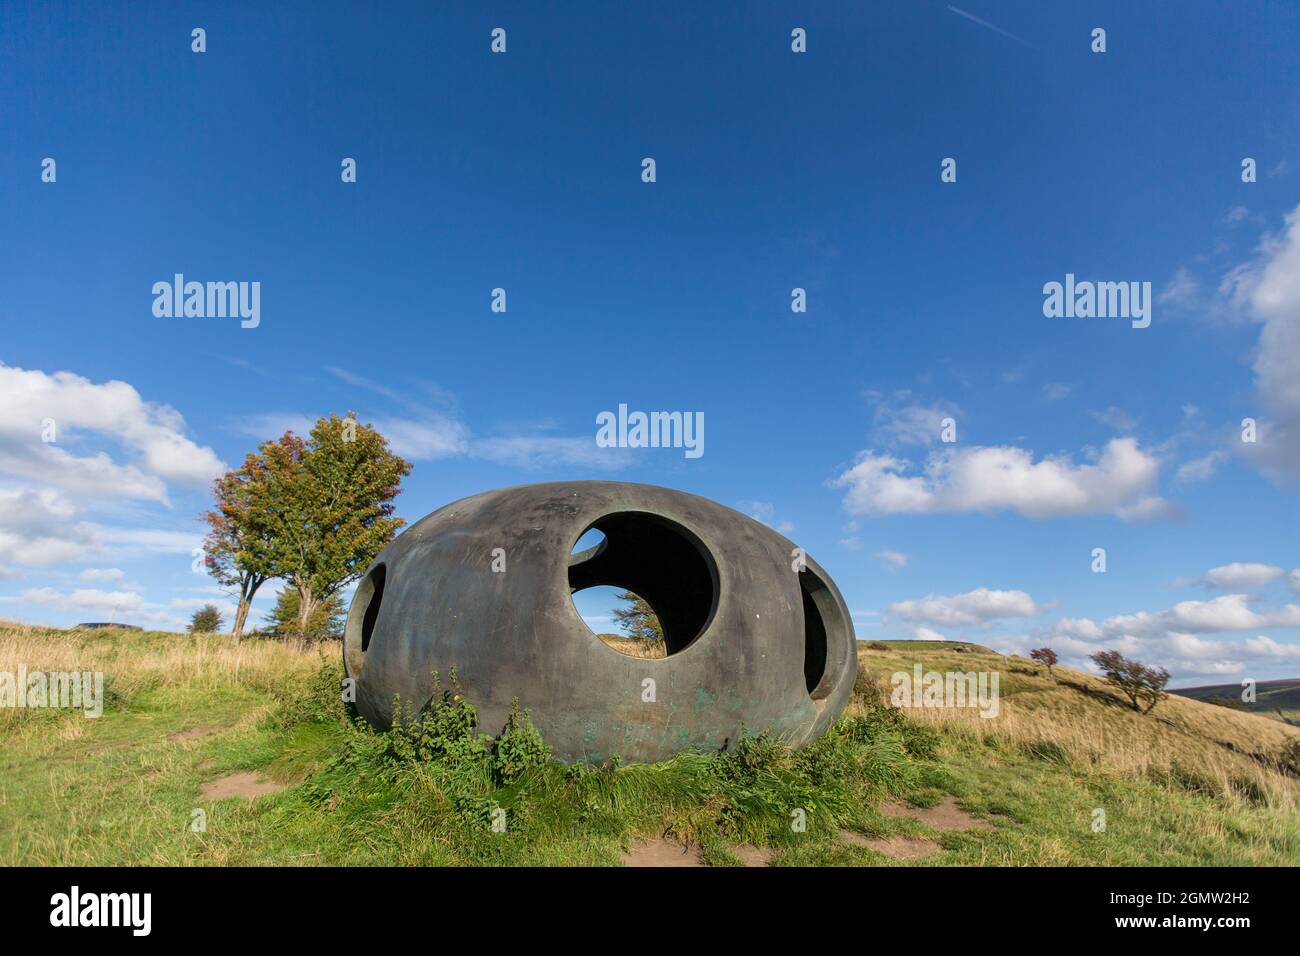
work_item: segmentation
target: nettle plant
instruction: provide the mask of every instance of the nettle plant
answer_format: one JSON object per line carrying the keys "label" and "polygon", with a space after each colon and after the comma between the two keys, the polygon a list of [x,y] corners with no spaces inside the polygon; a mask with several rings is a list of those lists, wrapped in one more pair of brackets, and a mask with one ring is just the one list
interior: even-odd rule
{"label": "nettle plant", "polygon": [[530,769],[550,762],[551,752],[527,710],[521,710],[516,697],[504,728],[496,738],[476,733],[478,712],[465,696],[454,667],[448,672],[448,685],[443,687],[440,674],[434,671],[434,694],[429,704],[416,716],[409,706],[396,699],[392,727],[385,735],[387,757],[397,763],[443,762],[458,765],[486,762],[493,778],[500,786],[511,783]]}

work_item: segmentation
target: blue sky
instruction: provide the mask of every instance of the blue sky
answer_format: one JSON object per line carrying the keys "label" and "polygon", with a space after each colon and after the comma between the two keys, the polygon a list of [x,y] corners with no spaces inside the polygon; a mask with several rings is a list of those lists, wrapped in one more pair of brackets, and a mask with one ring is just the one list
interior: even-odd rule
{"label": "blue sky", "polygon": [[[1078,667],[1092,650],[1115,646],[1170,669],[1177,685],[1294,676],[1300,667],[1300,141],[1300,7],[1290,3],[1044,4],[964,1],[885,4],[742,4],[706,11],[693,4],[320,4],[283,10],[259,4],[3,4],[0,17],[0,616],[57,624],[105,618],[177,627],[212,586],[189,569],[212,474],[286,427],[353,408],[416,464],[398,503],[409,521],[466,494],[514,483],[592,477],[666,484],[738,507],[781,529],[831,572],[855,612],[860,638],[948,636],[1020,651],[1047,643]],[[1151,282],[1153,321],[1044,317],[1043,286],[1070,273],[1089,280]],[[597,448],[595,415],[619,407],[704,413],[706,450]],[[193,280],[261,282],[260,320],[154,316],[152,286],[178,272]],[[341,182],[342,158],[357,160],[357,183]],[[940,182],[943,158],[957,160],[957,182]],[[807,53],[791,52],[793,28],[807,30]],[[1106,29],[1106,53],[1090,51],[1092,28]],[[1240,440],[1245,417],[1258,421],[1258,442]],[[507,312],[490,310],[492,289],[506,289]],[[806,289],[807,312],[791,312],[793,288]],[[191,52],[193,28],[206,29],[206,53]],[[506,53],[490,52],[495,27],[506,30]],[[1106,548],[1107,573],[1091,572],[1096,547]],[[656,182],[642,182],[642,158],[656,160]],[[1256,182],[1242,182],[1242,158],[1256,160]],[[57,422],[56,442],[40,441],[43,419]],[[956,421],[957,442],[939,440],[946,417]],[[41,181],[44,158],[56,160],[56,182]]]}

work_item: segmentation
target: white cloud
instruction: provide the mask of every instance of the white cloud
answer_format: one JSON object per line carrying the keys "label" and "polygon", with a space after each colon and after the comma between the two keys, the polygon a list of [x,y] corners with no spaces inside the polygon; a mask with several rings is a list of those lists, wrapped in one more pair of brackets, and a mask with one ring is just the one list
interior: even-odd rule
{"label": "white cloud", "polygon": [[1249,608],[1249,597],[1243,594],[1228,594],[1206,601],[1184,601],[1167,610],[1155,613],[1141,612],[1107,618],[1101,625],[1108,633],[1124,633],[1138,635],[1148,635],[1176,631],[1197,633],[1235,631],[1271,627],[1287,627],[1300,626],[1300,606],[1292,604],[1261,614]]}
{"label": "white cloud", "polygon": [[18,595],[20,601],[61,610],[98,610],[118,612],[139,612],[145,603],[139,593],[128,591],[105,591],[94,589],[78,589],[68,594],[49,587],[27,589]]}
{"label": "white cloud", "polygon": [[1193,275],[1185,268],[1180,268],[1159,295],[1157,303],[1178,306],[1186,306],[1195,302],[1199,297],[1200,291],[1199,284]]}
{"label": "white cloud", "polygon": [[[426,461],[464,454],[468,449],[469,431],[462,423],[440,413],[430,412],[418,418],[388,417],[371,421],[360,415],[359,421],[371,425],[387,439],[393,452],[412,461]],[[281,411],[241,417],[230,422],[233,429],[260,442],[277,439],[289,430],[299,437],[307,437],[319,419],[302,413]]]}
{"label": "white cloud", "polygon": [[277,439],[287,431],[291,431],[300,437],[308,436],[317,419],[296,412],[276,411],[271,412],[240,416],[229,421],[228,426],[231,430],[255,439],[258,443]]}
{"label": "white cloud", "polygon": [[1282,484],[1300,480],[1300,205],[1287,216],[1283,234],[1264,238],[1258,258],[1231,271],[1221,285],[1221,292],[1262,326],[1253,364],[1257,397],[1265,416],[1259,416],[1258,442],[1241,446],[1248,459],[1273,480]]}
{"label": "white cloud", "polygon": [[98,552],[102,547],[102,532],[93,524],[77,520],[78,507],[67,495],[52,489],[17,488],[0,490],[0,562],[44,566],[81,559]]}
{"label": "white cloud", "polygon": [[[368,422],[387,439],[394,452],[411,461],[428,461],[463,456],[524,469],[564,466],[618,470],[633,464],[633,458],[627,449],[598,447],[594,429],[590,436],[570,437],[531,434],[475,438],[467,426],[455,418],[436,412],[425,411],[417,417],[383,417]],[[292,412],[273,412],[239,419],[229,423],[235,430],[261,441],[277,437],[287,430],[304,437],[309,434],[316,420],[308,415]],[[330,369],[337,375],[343,370]]]}
{"label": "white cloud", "polygon": [[843,505],[852,514],[931,513],[1013,511],[1030,518],[1107,512],[1128,518],[1163,516],[1170,510],[1165,502],[1150,493],[1156,483],[1160,466],[1157,458],[1140,450],[1136,438],[1117,438],[1108,442],[1096,464],[1075,464],[1067,457],[1045,457],[1035,463],[1031,452],[1015,447],[946,448],[930,455],[921,474],[907,475],[911,463],[891,455],[863,451],[851,467],[832,482],[833,486],[849,488]]}
{"label": "white cloud", "polygon": [[1244,672],[1249,664],[1257,667],[1275,665],[1279,662],[1300,661],[1300,645],[1280,643],[1267,636],[1261,635],[1239,642],[1207,640],[1188,633],[1172,632],[1147,648],[1151,652],[1162,653],[1167,667],[1173,672],[1192,674],[1236,674]]}
{"label": "white cloud", "polygon": [[1116,508],[1113,514],[1125,521],[1145,521],[1166,518],[1179,518],[1183,514],[1179,509],[1158,496],[1149,496],[1140,499],[1130,504]]}
{"label": "white cloud", "polygon": [[[1280,642],[1263,634],[1243,640],[1210,639],[1200,635],[1220,631],[1242,630],[1264,621],[1269,626],[1300,626],[1300,608],[1292,604],[1273,612],[1257,613],[1244,606],[1243,595],[1207,602],[1185,602],[1170,610],[1154,614],[1142,613],[1109,618],[1099,625],[1089,618],[1062,619],[1033,639],[1056,649],[1066,667],[1095,671],[1088,657],[1100,649],[1113,649],[1152,665],[1166,667],[1174,677],[1242,673],[1249,667],[1256,670],[1275,670],[1279,665],[1300,660],[1300,644]],[[989,641],[1001,649],[1010,639],[999,637]]]}
{"label": "white cloud", "polygon": [[1286,573],[1283,568],[1269,564],[1235,562],[1210,569],[1194,582],[1219,590],[1232,590],[1261,587],[1281,577]]}
{"label": "white cloud", "polygon": [[29,440],[18,442],[0,430],[0,473],[37,481],[86,498],[128,498],[167,503],[166,483],[156,475],[149,475],[134,466],[117,464],[105,452],[77,456],[58,446]]}
{"label": "white cloud", "polygon": [[1170,632],[1164,639],[1169,652],[1175,656],[1186,659],[1222,658],[1225,648],[1220,642],[1200,638],[1192,634],[1181,632]]}
{"label": "white cloud", "polygon": [[1187,601],[1157,613],[1141,612],[1110,617],[1099,624],[1089,618],[1061,619],[1035,638],[1054,648],[1068,666],[1093,670],[1087,658],[1100,649],[1115,649],[1150,664],[1166,667],[1173,675],[1238,674],[1248,666],[1273,669],[1281,662],[1300,660],[1300,644],[1279,642],[1262,634],[1246,640],[1209,639],[1201,635],[1269,627],[1300,627],[1300,605],[1287,605],[1267,612],[1250,609],[1246,595],[1225,595],[1211,601]]}
{"label": "white cloud", "polygon": [[1066,636],[1053,639],[1052,643],[1056,651],[1069,655],[1088,671],[1094,669],[1088,661],[1089,656],[1099,650],[1106,649],[1117,650],[1126,655],[1137,655],[1142,649],[1142,643],[1136,636],[1120,634],[1109,638],[1100,646],[1074,637]]}
{"label": "white cloud", "polygon": [[1248,653],[1258,657],[1300,661],[1300,645],[1294,644],[1282,644],[1265,635],[1260,635],[1244,641],[1244,647]]}
{"label": "white cloud", "polygon": [[925,626],[917,626],[913,632],[913,639],[917,640],[936,641],[946,641],[947,639],[943,634]]}
{"label": "white cloud", "polygon": [[198,531],[188,532],[159,529],[139,528],[99,527],[99,531],[105,544],[117,552],[127,554],[154,553],[189,554],[202,545],[203,535]]}
{"label": "white cloud", "polygon": [[[144,528],[120,528],[92,520],[90,510],[114,499],[128,498],[168,505],[169,485],[205,485],[225,468],[213,451],[186,438],[183,418],[171,407],[145,401],[133,387],[121,381],[97,383],[69,372],[48,373],[0,365],[0,481],[11,477],[40,484],[0,484],[0,566],[21,565],[38,567],[89,560],[107,554],[165,550],[189,553],[202,539],[198,532],[187,534]],[[5,597],[4,601],[90,614],[142,613],[142,597],[130,589],[79,588],[66,593],[50,587],[38,587]],[[78,575],[81,583],[121,585],[126,576],[120,568],[87,568]]]}
{"label": "white cloud", "polygon": [[1056,401],[1061,400],[1069,396],[1072,392],[1072,386],[1062,383],[1049,383],[1044,385],[1042,390],[1044,398],[1050,401]]}
{"label": "white cloud", "polygon": [[400,393],[389,387],[371,380],[342,368],[331,366],[326,366],[327,371],[347,384],[366,389],[398,402],[405,402],[406,400]]}
{"label": "white cloud", "polygon": [[[225,469],[213,451],[186,438],[182,416],[169,406],[145,401],[133,387],[117,380],[99,384],[69,372],[48,373],[0,365],[0,405],[6,413],[0,420],[0,479],[17,478],[19,483],[0,484],[0,564],[43,566],[90,559],[112,551],[187,551],[202,541],[197,532],[184,535],[183,548],[175,532],[109,526],[91,519],[90,510],[113,499],[135,499],[168,505],[168,485],[204,485]],[[86,582],[121,580],[94,576],[93,570],[82,577]]]}
{"label": "white cloud", "polygon": [[368,390],[410,410],[416,411],[423,415],[426,403],[430,401],[445,407],[453,407],[457,404],[455,396],[432,381],[420,379],[404,379],[401,390],[372,380],[342,368],[326,365],[326,371],[347,384]]}
{"label": "white cloud", "polygon": [[867,398],[874,402],[873,417],[873,431],[877,439],[883,443],[888,444],[928,446],[940,442],[944,418],[956,418],[961,410],[948,402],[939,402],[933,405],[925,405],[912,401],[912,392],[900,389],[887,398],[875,391],[867,392]]}
{"label": "white cloud", "polygon": [[906,567],[911,557],[905,553],[899,551],[886,549],[875,552],[875,557],[880,560],[883,566],[890,570],[897,570]]}
{"label": "white cloud", "polygon": [[236,604],[228,600],[208,598],[172,598],[167,607],[172,609],[187,610],[197,610],[210,604],[214,606],[228,618],[233,616],[236,610]]}
{"label": "white cloud", "polygon": [[89,583],[108,582],[117,582],[125,579],[125,572],[118,568],[108,568],[104,569],[94,568],[88,568],[79,573],[79,580]]}
{"label": "white cloud", "polygon": [[1050,632],[1051,636],[1069,637],[1084,641],[1099,641],[1105,638],[1106,634],[1096,622],[1088,618],[1062,618],[1054,624]]}
{"label": "white cloud", "polygon": [[1211,452],[1200,458],[1189,461],[1180,466],[1176,474],[1176,479],[1182,483],[1190,483],[1207,480],[1212,477],[1217,468],[1228,456],[1226,452],[1220,449]]}
{"label": "white cloud", "polygon": [[[0,365],[0,406],[6,410],[0,421],[0,472],[40,481],[44,485],[92,498],[124,497],[166,502],[166,481],[195,486],[209,482],[225,469],[212,449],[199,446],[184,435],[184,420],[169,406],[146,402],[132,386],[120,380],[97,384],[70,372],[49,373]],[[131,461],[120,465],[105,450],[76,454],[71,451],[95,436],[122,450]],[[55,442],[42,441],[45,420],[54,422]]]}
{"label": "white cloud", "polygon": [[905,620],[954,627],[982,624],[998,619],[1036,616],[1044,610],[1025,592],[1018,590],[993,590],[986,588],[979,588],[963,594],[948,596],[929,595],[925,598],[898,602],[889,606],[888,613]]}
{"label": "white cloud", "polygon": [[405,458],[415,461],[426,461],[463,454],[468,446],[468,429],[458,422],[440,414],[431,414],[419,420],[393,418],[376,420],[373,425],[388,441],[393,451]]}
{"label": "white cloud", "polygon": [[1116,406],[1110,406],[1103,412],[1091,412],[1092,417],[1100,423],[1107,425],[1119,431],[1125,432],[1132,431],[1136,426],[1136,422],[1128,413]]}
{"label": "white cloud", "polygon": [[1169,662],[1169,669],[1172,674],[1203,675],[1213,676],[1220,675],[1226,676],[1240,674],[1245,670],[1245,665],[1242,661],[1230,660],[1206,661],[1181,659]]}

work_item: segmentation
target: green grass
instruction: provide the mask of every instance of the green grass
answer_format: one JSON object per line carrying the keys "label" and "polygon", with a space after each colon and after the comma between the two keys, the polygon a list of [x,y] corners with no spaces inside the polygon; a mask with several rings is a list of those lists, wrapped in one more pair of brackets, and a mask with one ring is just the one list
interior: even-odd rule
{"label": "green grass", "polygon": [[[113,865],[615,865],[632,842],[669,832],[695,844],[710,865],[737,865],[734,849],[746,843],[774,849],[773,865],[900,865],[879,853],[837,840],[839,830],[929,837],[940,842],[939,853],[904,865],[1279,865],[1300,863],[1300,829],[1294,809],[1295,780],[1275,774],[1253,790],[1218,786],[1209,762],[1192,765],[1198,744],[1193,731],[1240,741],[1259,722],[1285,735],[1282,724],[1183,700],[1166,715],[1173,725],[1127,713],[980,648],[906,647],[863,653],[864,674],[886,674],[920,660],[929,667],[1001,665],[1006,725],[995,727],[892,711],[864,691],[833,731],[797,753],[764,738],[748,739],[735,754],[684,754],[661,764],[567,768],[543,759],[526,720],[504,748],[466,732],[472,703],[449,699],[429,718],[383,736],[351,723],[333,703],[339,669],[337,645],[318,651],[256,641],[232,649],[226,638],[179,635],[71,634],[0,628],[0,671],[21,659],[32,669],[79,660],[86,668],[105,662],[116,691],[102,718],[33,710],[0,717],[0,864]],[[1150,733],[1151,748],[1183,747],[1185,771],[1175,774],[1152,759],[1141,773],[1096,758],[1080,725],[1105,728],[1129,762],[1137,730]],[[914,819],[882,815],[886,800],[932,807],[949,793],[985,823],[977,830],[941,833]],[[288,784],[281,793],[204,802],[202,785],[243,769]],[[792,831],[791,810],[806,812],[807,832]],[[195,809],[206,812],[206,833],[191,829]],[[189,739],[168,738],[197,726],[212,732]],[[1092,829],[1096,809],[1106,811],[1105,832]],[[505,833],[491,827],[496,810],[505,810]],[[1222,758],[1251,762],[1236,752]]]}

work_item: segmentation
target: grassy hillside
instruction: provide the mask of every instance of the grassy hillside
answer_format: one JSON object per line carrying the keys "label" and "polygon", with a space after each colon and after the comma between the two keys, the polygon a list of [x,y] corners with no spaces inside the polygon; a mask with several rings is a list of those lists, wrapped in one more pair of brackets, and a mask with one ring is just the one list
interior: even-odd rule
{"label": "grassy hillside", "polygon": [[[666,834],[707,864],[926,865],[1300,864],[1297,779],[1282,768],[1300,730],[1250,714],[1174,697],[1145,717],[1126,708],[1094,678],[1058,669],[1055,681],[1026,661],[1004,658],[975,645],[886,644],[883,650],[862,649],[862,670],[851,710],[831,733],[797,753],[766,739],[747,740],[736,755],[688,754],[657,765],[567,768],[539,760],[537,737],[524,720],[494,749],[465,731],[472,711],[451,692],[433,719],[383,736],[349,724],[336,703],[339,647],[302,648],[263,640],[233,646],[227,637],[151,633],[71,632],[0,626],[0,670],[103,670],[110,700],[99,720],[62,711],[0,710],[0,864],[618,864],[628,850]],[[969,711],[897,711],[881,705],[893,671],[910,670],[915,660],[934,670],[999,670],[1000,715],[984,720]],[[1105,813],[1105,832],[1093,830],[1099,809]],[[800,811],[807,828],[791,828]]]}
{"label": "grassy hillside", "polygon": [[1242,688],[1240,683],[1181,688],[1171,692],[1192,699],[1234,707],[1300,726],[1300,678],[1286,680],[1263,681],[1256,684],[1256,700],[1248,703],[1241,701]]}
{"label": "grassy hillside", "polygon": [[889,674],[910,670],[917,661],[933,671],[999,671],[1001,696],[998,716],[982,719],[975,710],[911,709],[908,717],[943,734],[946,763],[966,789],[967,807],[995,806],[1014,794],[1015,814],[1043,844],[1016,852],[1003,862],[1024,862],[1026,853],[1041,862],[1079,862],[1073,849],[1052,860],[1053,838],[1067,844],[1080,817],[1098,807],[1106,811],[1108,836],[1115,835],[1117,816],[1131,846],[1087,854],[1083,863],[1241,862],[1255,857],[1261,838],[1291,863],[1300,862],[1294,821],[1300,769],[1300,732],[1271,719],[1172,696],[1147,715],[1138,714],[1100,678],[1057,667],[1053,677],[1029,659],[1002,656],[976,645],[935,649],[912,642],[888,642],[886,651],[860,644],[860,683],[868,694],[889,695]]}

